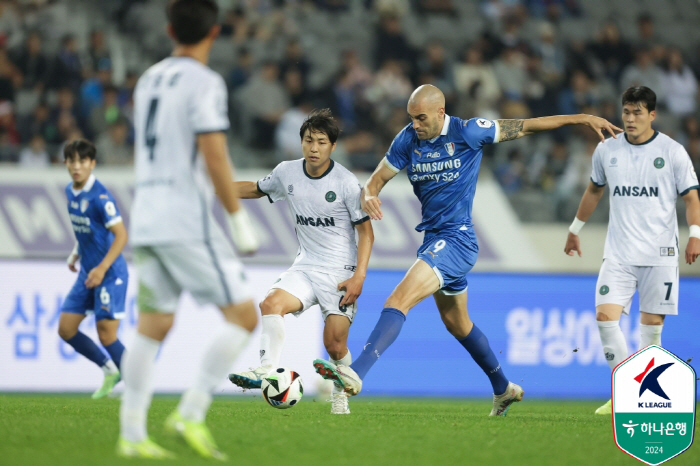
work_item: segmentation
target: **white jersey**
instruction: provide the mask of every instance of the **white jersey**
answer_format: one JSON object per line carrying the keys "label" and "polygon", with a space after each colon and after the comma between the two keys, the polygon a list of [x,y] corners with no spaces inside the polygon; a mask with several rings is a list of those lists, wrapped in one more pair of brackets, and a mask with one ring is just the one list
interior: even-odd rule
{"label": "white jersey", "polygon": [[299,243],[299,250],[294,263],[294,268],[314,270],[325,269],[354,271],[357,264],[357,247],[354,226],[370,219],[360,208],[360,186],[356,176],[339,164],[331,160],[329,167],[323,175],[314,178],[307,173],[304,159],[279,163],[269,175],[257,182],[257,189],[268,196],[270,202],[286,200],[294,222]]}
{"label": "white jersey", "polygon": [[131,220],[131,240],[134,245],[150,245],[197,240],[208,241],[212,230],[220,230],[211,214],[214,191],[203,160],[196,150],[196,134],[211,132],[227,131],[229,127],[227,104],[227,90],[223,78],[211,69],[190,57],[169,57],[149,68],[139,79],[134,93],[135,157],[136,184]]}
{"label": "white jersey", "polygon": [[643,144],[635,145],[628,142],[625,134],[616,139],[610,138],[598,145],[593,155],[592,182],[600,186],[608,184],[610,191],[610,209],[609,224],[603,258],[613,260],[619,264],[638,266],[668,266],[677,265],[679,256],[678,229],[676,213],[676,202],[678,195],[682,196],[700,187],[689,156],[683,147],[665,134],[655,132],[654,136]]}

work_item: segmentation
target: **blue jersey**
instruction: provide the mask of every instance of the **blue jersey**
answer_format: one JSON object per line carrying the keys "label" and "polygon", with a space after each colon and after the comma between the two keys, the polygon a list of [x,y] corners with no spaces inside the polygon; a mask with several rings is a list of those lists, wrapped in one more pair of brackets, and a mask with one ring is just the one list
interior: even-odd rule
{"label": "blue jersey", "polygon": [[445,115],[445,121],[441,134],[431,140],[419,140],[411,124],[407,125],[395,138],[386,155],[385,162],[395,173],[406,167],[408,177],[413,186],[414,192],[421,203],[422,221],[415,229],[419,231],[467,227],[472,227],[472,206],[482,154],[483,145],[498,142],[499,125],[496,121],[480,118],[465,120]]}
{"label": "blue jersey", "polygon": [[[120,214],[113,196],[92,174],[81,191],[75,191],[70,183],[66,188],[68,210],[72,225],[79,247],[81,274],[86,274],[103,260],[112,244],[115,236],[108,228],[122,221]],[[112,278],[127,276],[127,265],[121,253],[111,266],[105,275],[105,281]]]}

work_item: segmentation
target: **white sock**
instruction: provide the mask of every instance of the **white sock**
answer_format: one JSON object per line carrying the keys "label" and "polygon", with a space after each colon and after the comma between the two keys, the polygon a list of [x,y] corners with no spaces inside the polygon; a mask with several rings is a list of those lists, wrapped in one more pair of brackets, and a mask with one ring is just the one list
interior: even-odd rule
{"label": "white sock", "polygon": [[640,324],[640,349],[644,348],[651,345],[656,345],[661,346],[661,335],[663,328],[663,324],[659,325],[650,325]]}
{"label": "white sock", "polygon": [[352,356],[350,351],[349,348],[345,356],[338,360],[335,360],[331,359],[331,363],[332,362],[337,365],[342,365],[349,366],[352,362]]}
{"label": "white sock", "polygon": [[260,340],[260,354],[261,366],[268,366],[273,369],[279,367],[279,363],[285,336],[284,320],[283,316],[277,315],[262,315],[262,332]]}
{"label": "white sock", "polygon": [[619,321],[597,321],[601,340],[606,359],[611,369],[613,369],[628,356],[627,344],[623,333],[619,325]]}
{"label": "white sock", "polygon": [[102,366],[101,367],[105,375],[112,375],[118,373],[119,371],[115,363],[111,359],[107,359],[109,360]]}
{"label": "white sock", "polygon": [[185,419],[196,422],[203,422],[211,402],[211,395],[214,389],[224,380],[236,358],[247,342],[250,332],[238,325],[228,322],[224,322],[220,331],[214,336],[205,352],[197,374],[192,387],[184,393],[178,406],[178,411]]}
{"label": "white sock", "polygon": [[131,344],[125,352],[122,361],[122,372],[125,387],[120,406],[120,433],[123,438],[131,442],[141,442],[147,438],[146,418],[152,397],[155,360],[161,342],[137,333]]}

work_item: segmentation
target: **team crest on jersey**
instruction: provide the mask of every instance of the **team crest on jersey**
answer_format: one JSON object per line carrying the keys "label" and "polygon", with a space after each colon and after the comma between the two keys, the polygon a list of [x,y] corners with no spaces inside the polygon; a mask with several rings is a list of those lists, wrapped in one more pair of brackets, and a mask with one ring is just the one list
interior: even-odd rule
{"label": "team crest on jersey", "polygon": [[493,122],[492,121],[480,118],[476,120],[478,126],[482,128],[490,128],[493,124]]}
{"label": "team crest on jersey", "polygon": [[80,202],[80,211],[83,213],[87,210],[89,202],[87,199],[85,199]]}
{"label": "team crest on jersey", "polygon": [[617,162],[617,158],[614,157],[610,159],[610,162],[611,166],[616,166]]}
{"label": "team crest on jersey", "polygon": [[655,168],[660,169],[664,167],[665,163],[663,158],[659,157],[654,160],[654,164]]}
{"label": "team crest on jersey", "polygon": [[288,185],[288,193],[291,194],[292,194],[293,190],[294,189],[292,184]]}
{"label": "team crest on jersey", "polygon": [[452,142],[448,142],[450,143],[446,143],[444,146],[449,156],[452,156],[454,154],[455,148],[455,144]]}
{"label": "team crest on jersey", "polygon": [[599,293],[602,295],[606,295],[609,291],[609,287],[606,285],[602,285],[599,291]]}
{"label": "team crest on jersey", "polygon": [[332,191],[328,191],[325,196],[325,200],[328,202],[334,202],[336,199],[336,194]]}

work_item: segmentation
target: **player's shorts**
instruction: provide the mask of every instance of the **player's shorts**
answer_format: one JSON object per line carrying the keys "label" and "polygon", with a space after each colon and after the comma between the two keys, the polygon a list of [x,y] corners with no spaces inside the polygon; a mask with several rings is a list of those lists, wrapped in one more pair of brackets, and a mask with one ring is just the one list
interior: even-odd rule
{"label": "player's shorts", "polygon": [[678,266],[636,266],[622,265],[606,258],[601,267],[596,287],[596,306],[604,304],[618,304],[624,307],[623,312],[628,315],[634,293],[638,288],[640,299],[640,311],[652,314],[671,315],[678,315],[679,275]]}
{"label": "player's shorts", "polygon": [[440,292],[446,295],[456,295],[465,292],[468,286],[467,275],[476,262],[478,254],[478,246],[473,228],[463,227],[463,229],[431,230],[425,232],[424,240],[417,252],[417,257],[432,267],[440,283]]}
{"label": "player's shorts", "polygon": [[356,303],[340,306],[340,302],[345,295],[345,291],[338,291],[337,285],[354,275],[352,271],[323,272],[292,268],[291,268],[280,275],[279,279],[272,285],[271,289],[281,289],[291,294],[300,300],[302,304],[302,310],[292,313],[297,316],[315,304],[319,304],[324,321],[330,314],[345,316],[352,322],[356,313]]}
{"label": "player's shorts", "polygon": [[100,285],[94,288],[87,288],[84,283],[87,277],[87,272],[83,273],[81,270],[76,281],[62,305],[61,311],[70,313],[85,314],[94,313],[96,321],[107,319],[111,320],[124,318],[125,312],[125,305],[126,293],[128,282],[128,276],[118,277],[111,276],[104,279]]}
{"label": "player's shorts", "polygon": [[199,304],[212,304],[222,307],[243,302],[251,298],[242,264],[235,254],[230,244],[223,239],[206,243],[197,241],[149,246],[138,246],[134,248],[133,256],[138,274],[139,283],[137,300],[140,311],[171,313],[175,312],[182,291],[188,291]]}

